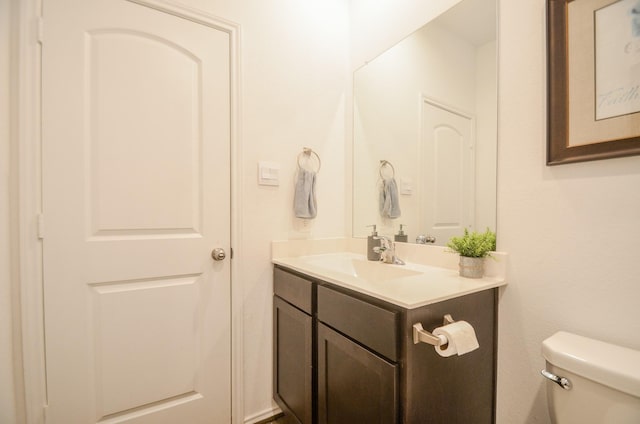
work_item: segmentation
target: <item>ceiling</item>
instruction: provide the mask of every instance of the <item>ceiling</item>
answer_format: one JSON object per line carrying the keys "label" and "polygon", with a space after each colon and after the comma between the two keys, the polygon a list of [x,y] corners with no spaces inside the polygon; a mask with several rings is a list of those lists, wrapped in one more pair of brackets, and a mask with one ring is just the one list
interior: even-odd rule
{"label": "ceiling", "polygon": [[496,39],[496,32],[497,12],[495,0],[463,0],[435,19],[438,24],[458,34],[474,45],[479,46]]}

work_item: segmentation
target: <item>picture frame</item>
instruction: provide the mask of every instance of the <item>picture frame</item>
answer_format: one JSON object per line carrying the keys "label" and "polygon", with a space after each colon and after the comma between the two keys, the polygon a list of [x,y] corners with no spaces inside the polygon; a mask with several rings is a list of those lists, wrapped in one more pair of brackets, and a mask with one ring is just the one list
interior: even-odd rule
{"label": "picture frame", "polygon": [[[547,122],[547,166],[636,155],[640,155],[640,14],[635,15],[636,11],[640,12],[640,0],[547,0],[548,97]],[[637,69],[634,55],[631,59],[624,55],[628,49],[638,56]],[[630,34],[632,43],[630,48],[626,37]],[[615,35],[613,42],[611,34]]]}

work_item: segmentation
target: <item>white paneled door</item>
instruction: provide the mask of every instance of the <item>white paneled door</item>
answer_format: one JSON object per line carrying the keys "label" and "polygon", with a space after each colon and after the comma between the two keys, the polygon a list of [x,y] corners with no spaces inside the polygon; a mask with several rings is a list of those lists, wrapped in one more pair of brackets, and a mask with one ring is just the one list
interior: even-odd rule
{"label": "white paneled door", "polygon": [[213,248],[230,249],[230,33],[186,14],[162,10],[162,2],[110,0],[43,0],[43,143],[44,293],[47,385],[48,395],[47,424],[123,423],[133,424],[230,423],[230,260],[212,260]]}
{"label": "white paneled door", "polygon": [[422,110],[421,179],[421,214],[427,233],[436,237],[437,244],[444,245],[451,237],[463,234],[465,228],[472,230],[474,225],[475,187],[474,120],[469,116],[424,98]]}

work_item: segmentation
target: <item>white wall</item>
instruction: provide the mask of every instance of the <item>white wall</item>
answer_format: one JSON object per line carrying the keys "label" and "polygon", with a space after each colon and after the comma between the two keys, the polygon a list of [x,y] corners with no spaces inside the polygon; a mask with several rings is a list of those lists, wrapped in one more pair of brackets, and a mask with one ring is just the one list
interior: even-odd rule
{"label": "white wall", "polygon": [[0,94],[0,138],[0,301],[0,423],[12,423],[17,420],[14,390],[12,323],[12,303],[10,271],[10,226],[9,222],[10,214],[10,161],[11,153],[9,140],[10,134],[10,119],[9,115],[10,101],[9,93],[10,89],[10,69],[9,65],[10,47],[10,0],[0,0]]}
{"label": "white wall", "polygon": [[546,123],[545,110],[546,73],[545,68],[545,0],[540,0],[501,1],[500,32],[500,94],[498,222],[498,247],[510,253],[508,278],[510,283],[500,299],[500,326],[498,392],[498,423],[548,423],[543,385],[538,371],[545,365],[539,353],[542,340],[561,329],[640,350],[640,316],[638,309],[640,282],[637,264],[640,252],[640,156],[552,167],[545,166]]}

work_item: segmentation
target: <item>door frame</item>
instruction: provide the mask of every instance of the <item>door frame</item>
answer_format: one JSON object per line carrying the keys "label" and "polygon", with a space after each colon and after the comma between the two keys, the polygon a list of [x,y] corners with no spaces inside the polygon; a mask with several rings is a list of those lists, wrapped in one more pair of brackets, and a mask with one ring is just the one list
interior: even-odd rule
{"label": "door frame", "polygon": [[[17,205],[12,208],[15,218],[12,223],[18,235],[12,241],[12,251],[16,252],[15,267],[20,290],[15,296],[14,305],[19,306],[20,323],[14,323],[14,338],[21,346],[13,346],[19,357],[16,361],[17,382],[14,386],[19,403],[24,403],[26,423],[41,424],[46,420],[47,399],[44,322],[42,233],[46,224],[42,221],[41,124],[41,42],[47,26],[42,24],[42,7],[44,0],[14,0],[11,5],[17,8],[14,13],[17,23],[12,34],[16,41],[11,61],[16,63],[12,81],[15,97],[12,109],[15,130],[11,142],[16,151],[16,169],[11,173],[17,189]],[[241,209],[242,168],[241,103],[241,26],[237,23],[165,0],[126,0],[226,32],[229,36],[230,68],[230,125],[231,219],[230,236],[234,254],[231,263],[231,314],[230,318],[231,332],[231,411],[233,424],[244,423],[243,386],[243,318],[242,287],[233,281],[242,281],[242,226],[239,219],[234,219]]]}

